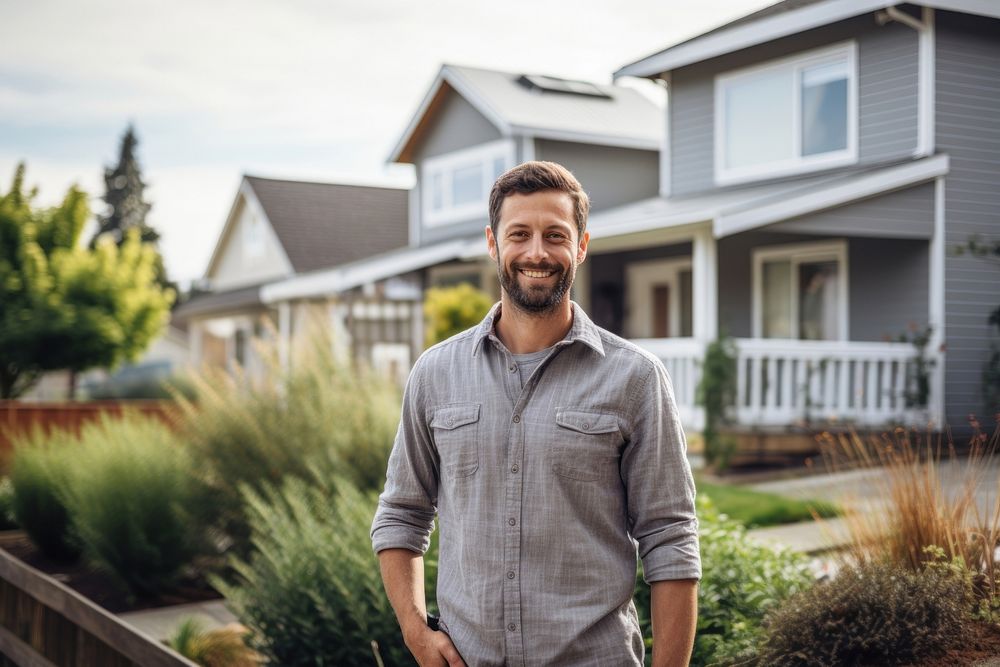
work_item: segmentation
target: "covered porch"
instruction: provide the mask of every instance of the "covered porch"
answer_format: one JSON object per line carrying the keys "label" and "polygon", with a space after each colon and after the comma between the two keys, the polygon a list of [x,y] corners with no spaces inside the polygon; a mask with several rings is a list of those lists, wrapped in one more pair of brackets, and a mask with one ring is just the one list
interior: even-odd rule
{"label": "covered porch", "polygon": [[657,198],[591,216],[591,248],[574,293],[598,324],[639,344],[662,360],[672,379],[684,429],[696,432],[704,427],[704,411],[696,402],[707,346],[722,336],[731,342],[735,399],[730,418],[734,428],[777,430],[801,427],[853,426],[871,428],[943,425],[943,271],[944,247],[937,193],[949,163],[941,156],[853,174],[838,174],[677,199]]}

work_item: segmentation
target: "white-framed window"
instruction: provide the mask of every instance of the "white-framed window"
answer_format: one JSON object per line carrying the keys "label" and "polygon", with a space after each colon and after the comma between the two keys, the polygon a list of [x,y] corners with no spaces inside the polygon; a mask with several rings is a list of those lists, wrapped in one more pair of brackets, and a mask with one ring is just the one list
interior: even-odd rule
{"label": "white-framed window", "polygon": [[423,220],[427,226],[441,225],[477,217],[486,217],[490,189],[498,176],[515,164],[515,146],[513,141],[503,139],[425,160],[421,167],[422,199]]}
{"label": "white-framed window", "polygon": [[720,75],[715,79],[715,178],[717,184],[722,185],[811,171],[854,163],[857,159],[858,98],[857,91],[857,44],[852,41]]}
{"label": "white-framed window", "polygon": [[848,340],[848,286],[847,241],[835,241],[756,248],[753,253],[753,337],[805,340]]}

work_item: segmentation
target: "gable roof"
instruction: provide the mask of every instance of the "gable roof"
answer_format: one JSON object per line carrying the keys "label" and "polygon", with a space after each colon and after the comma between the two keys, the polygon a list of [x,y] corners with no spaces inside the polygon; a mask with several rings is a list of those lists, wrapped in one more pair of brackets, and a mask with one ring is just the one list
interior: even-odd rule
{"label": "gable roof", "polygon": [[[615,85],[562,80],[550,77],[444,64],[411,121],[389,156],[389,162],[412,162],[415,150],[446,96],[453,93],[461,96],[494,125],[504,137],[525,136],[653,150],[659,150],[662,133],[662,108],[637,90]],[[593,94],[580,92],[589,89]]]}
{"label": "gable roof", "polygon": [[994,0],[922,0],[906,3],[901,0],[784,0],[621,67],[613,74],[614,79],[626,76],[655,77],[665,72],[776,39],[857,16],[904,4],[913,4],[926,7],[1000,18],[1000,4]]}
{"label": "gable roof", "polygon": [[211,274],[235,219],[240,197],[254,198],[274,231],[295,273],[301,273],[346,263],[408,245],[408,191],[400,188],[378,187],[284,180],[246,175],[212,256],[206,274]]}

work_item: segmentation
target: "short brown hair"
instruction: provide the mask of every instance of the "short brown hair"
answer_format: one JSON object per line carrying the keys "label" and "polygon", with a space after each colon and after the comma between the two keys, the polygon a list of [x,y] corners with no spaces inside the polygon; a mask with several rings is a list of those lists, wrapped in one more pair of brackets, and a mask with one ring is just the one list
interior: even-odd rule
{"label": "short brown hair", "polygon": [[504,199],[511,194],[528,194],[548,190],[554,190],[566,193],[573,200],[574,216],[579,235],[581,238],[586,228],[590,205],[589,198],[579,182],[569,170],[557,163],[544,161],[529,161],[521,164],[507,171],[498,178],[492,188],[489,200],[489,216],[491,228],[495,236],[499,225],[501,209]]}

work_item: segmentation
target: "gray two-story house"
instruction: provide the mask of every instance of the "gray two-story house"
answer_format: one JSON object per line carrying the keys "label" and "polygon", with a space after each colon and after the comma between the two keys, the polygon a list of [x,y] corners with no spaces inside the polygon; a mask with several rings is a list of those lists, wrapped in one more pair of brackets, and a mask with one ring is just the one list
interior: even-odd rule
{"label": "gray two-story house", "polygon": [[[974,235],[1000,236],[1000,3],[983,0],[932,0],[915,4],[877,0],[787,0],[620,68],[615,77],[639,76],[661,81],[668,89],[658,196],[595,214],[591,220],[589,303],[599,322],[639,341],[662,358],[672,373],[686,426],[701,426],[694,396],[706,343],[724,332],[735,338],[737,362],[737,418],[741,425],[767,427],[813,418],[879,426],[894,422],[962,426],[970,413],[997,408],[983,405],[980,377],[990,349],[987,315],[1000,301],[1000,271],[994,266],[952,251]],[[899,336],[913,340],[929,330],[923,370],[913,361],[919,350]]]}

